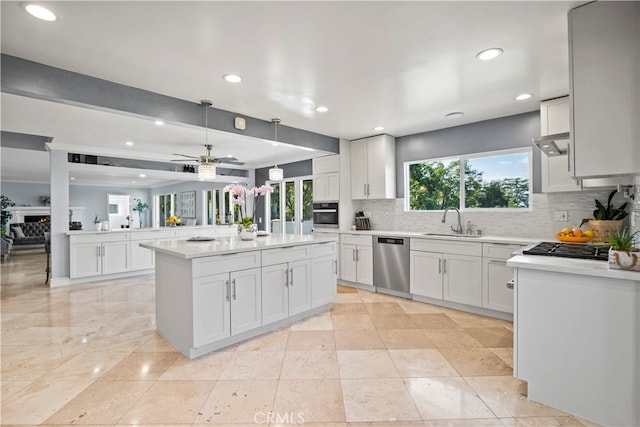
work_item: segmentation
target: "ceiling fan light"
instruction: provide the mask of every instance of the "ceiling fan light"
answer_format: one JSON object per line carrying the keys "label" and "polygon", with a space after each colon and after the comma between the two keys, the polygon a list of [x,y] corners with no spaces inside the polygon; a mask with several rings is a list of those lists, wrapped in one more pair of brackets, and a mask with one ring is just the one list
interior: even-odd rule
{"label": "ceiling fan light", "polygon": [[209,163],[204,163],[198,166],[198,179],[201,181],[208,181],[215,180],[216,176],[216,168],[215,164]]}
{"label": "ceiling fan light", "polygon": [[283,169],[279,168],[276,164],[274,167],[269,169],[269,180],[272,181],[282,181],[283,179]]}

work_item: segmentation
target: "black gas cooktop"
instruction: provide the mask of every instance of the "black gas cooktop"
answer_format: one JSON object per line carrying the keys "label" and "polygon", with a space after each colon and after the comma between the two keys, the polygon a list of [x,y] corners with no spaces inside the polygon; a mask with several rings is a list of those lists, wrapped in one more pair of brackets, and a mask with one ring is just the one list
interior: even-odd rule
{"label": "black gas cooktop", "polygon": [[577,244],[557,242],[542,242],[528,249],[523,250],[523,254],[528,255],[535,255],[550,256],[597,260],[607,261],[609,246],[594,246],[581,244]]}

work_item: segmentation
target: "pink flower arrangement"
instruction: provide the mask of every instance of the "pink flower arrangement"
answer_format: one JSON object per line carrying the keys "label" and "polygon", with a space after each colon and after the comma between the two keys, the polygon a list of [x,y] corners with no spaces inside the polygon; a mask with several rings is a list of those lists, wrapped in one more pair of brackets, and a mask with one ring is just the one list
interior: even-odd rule
{"label": "pink flower arrangement", "polygon": [[[223,191],[228,192],[233,196],[231,202],[232,206],[238,206],[240,214],[240,220],[244,223],[251,221],[251,223],[255,223],[255,217],[257,202],[258,198],[267,194],[273,192],[273,187],[267,185],[263,185],[259,187],[254,187],[250,189],[240,184],[230,184],[224,187]],[[253,206],[253,214],[251,217],[245,216],[243,208],[245,205],[247,195],[255,198]]]}

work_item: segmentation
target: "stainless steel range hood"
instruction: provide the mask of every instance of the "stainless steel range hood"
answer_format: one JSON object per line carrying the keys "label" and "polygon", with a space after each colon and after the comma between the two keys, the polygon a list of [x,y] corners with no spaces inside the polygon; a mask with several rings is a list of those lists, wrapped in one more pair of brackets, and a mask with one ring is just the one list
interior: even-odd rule
{"label": "stainless steel range hood", "polygon": [[570,132],[565,132],[563,133],[543,136],[537,137],[532,138],[532,143],[537,146],[540,150],[546,154],[551,157],[554,156],[567,155],[567,149],[560,149],[556,143],[556,141],[566,140],[570,138]]}

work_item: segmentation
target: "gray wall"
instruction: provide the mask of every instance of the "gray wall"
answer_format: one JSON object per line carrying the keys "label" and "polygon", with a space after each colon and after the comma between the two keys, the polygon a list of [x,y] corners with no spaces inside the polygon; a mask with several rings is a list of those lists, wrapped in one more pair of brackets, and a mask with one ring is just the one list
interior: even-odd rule
{"label": "gray wall", "polygon": [[[540,135],[540,121],[539,110],[531,112],[454,127],[396,138],[396,178],[397,198],[404,198],[404,162],[420,160],[491,151],[532,146],[531,138]],[[533,190],[535,194],[541,191],[540,151],[534,148],[533,153]]]}
{"label": "gray wall", "polygon": [[50,183],[44,183],[40,184],[36,183],[12,182],[6,182],[2,181],[2,194],[9,198],[18,206],[41,206],[40,197],[43,196],[50,196]]}
{"label": "gray wall", "polygon": [[[108,194],[125,195],[129,195],[133,198],[139,198],[150,206],[150,209],[145,212],[145,217],[144,226],[149,228],[150,224],[152,200],[149,189],[131,188],[90,186],[78,185],[69,185],[69,203],[71,207],[84,207],[82,218],[83,230],[91,230],[95,215],[98,215],[103,221],[109,219],[107,206]],[[138,222],[137,213],[134,213],[132,227],[138,227]]]}

